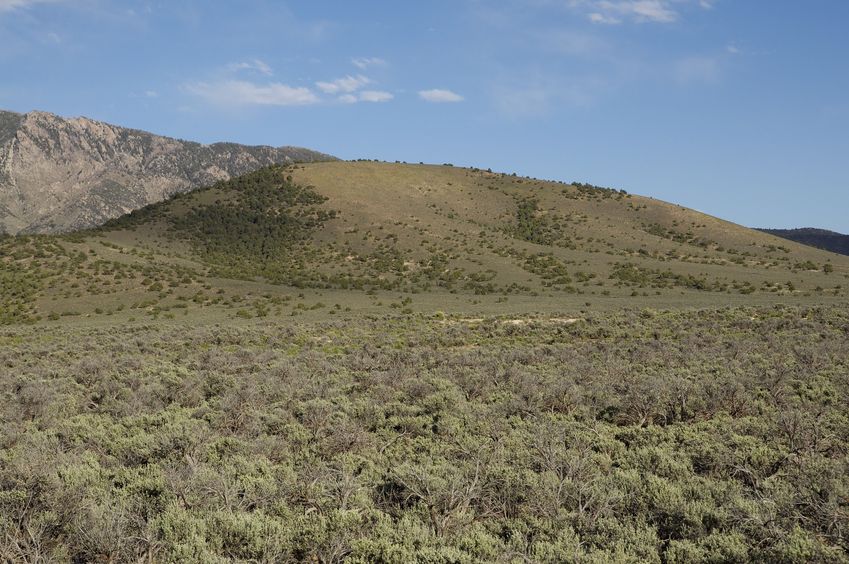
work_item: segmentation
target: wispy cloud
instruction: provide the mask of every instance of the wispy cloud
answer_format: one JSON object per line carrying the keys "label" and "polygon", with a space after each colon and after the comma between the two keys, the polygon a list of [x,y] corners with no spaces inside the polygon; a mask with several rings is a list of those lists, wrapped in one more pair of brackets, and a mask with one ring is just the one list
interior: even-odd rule
{"label": "wispy cloud", "polygon": [[[184,84],[182,90],[218,106],[233,107],[253,105],[258,106],[301,106],[339,102],[349,104],[362,102],[369,103],[384,103],[394,99],[394,95],[389,91],[365,88],[374,82],[364,75],[349,75],[330,81],[317,81],[314,88],[302,86],[296,87],[278,82],[265,83],[254,81],[235,79],[231,76],[219,75],[218,80],[197,81]],[[246,70],[254,71],[266,75],[271,75],[272,71],[269,65],[258,59],[227,65],[224,70],[231,73]]]}
{"label": "wispy cloud", "polygon": [[589,15],[590,20],[595,23],[612,24],[620,23],[624,20],[628,19],[639,22],[671,23],[678,19],[678,13],[672,9],[671,4],[668,0],[600,0],[592,3],[593,10]]}
{"label": "wispy cloud", "polygon": [[255,105],[266,106],[299,106],[315,104],[319,102],[318,96],[307,87],[293,87],[279,83],[258,84],[246,81],[234,80],[215,82],[196,82],[185,85],[184,90],[202,98],[213,104],[230,107]]}
{"label": "wispy cloud", "polygon": [[390,101],[395,98],[391,92],[372,90],[368,90],[352,94],[344,94],[337,99],[341,102],[351,104],[359,102],[381,103]]}
{"label": "wispy cloud", "polygon": [[321,91],[327,94],[348,93],[354,92],[371,83],[370,79],[362,75],[352,76],[348,76],[328,82],[317,82],[316,85]]}
{"label": "wispy cloud", "polygon": [[703,10],[712,10],[719,0],[506,0],[497,3],[473,0],[473,13],[481,21],[492,27],[503,28],[514,28],[517,20],[522,20],[529,13],[536,15],[547,13],[553,14],[564,11],[574,12],[583,16],[593,23],[612,25],[631,23],[646,23],[671,24],[681,19],[683,14],[695,7],[699,7]]}
{"label": "wispy cloud", "polygon": [[372,83],[371,79],[363,75],[351,76],[350,75],[331,81],[325,81],[317,82],[316,87],[325,94],[337,96],[336,100],[343,103],[351,104],[360,102],[381,103],[391,101],[395,96],[391,93],[386,91],[370,89],[371,90],[363,90],[363,88]]}
{"label": "wispy cloud", "polygon": [[20,9],[26,8],[38,4],[55,3],[63,0],[0,0],[0,13]]}
{"label": "wispy cloud", "polygon": [[384,59],[376,57],[361,57],[351,59],[351,63],[356,67],[362,70],[366,70],[370,67],[376,67],[385,66],[388,64]]}
{"label": "wispy cloud", "polygon": [[371,102],[376,103],[387,102],[393,99],[394,95],[388,92],[372,90],[368,90],[359,93],[359,100],[365,102]]}
{"label": "wispy cloud", "polygon": [[589,20],[594,23],[601,24],[612,24],[610,25],[621,23],[621,19],[613,16],[597,12],[593,12],[588,15]]}
{"label": "wispy cloud", "polygon": [[427,102],[436,103],[454,103],[463,101],[464,97],[450,90],[444,89],[431,89],[429,90],[423,90],[418,92],[419,97]]}
{"label": "wispy cloud", "polygon": [[270,66],[260,59],[252,59],[252,60],[228,64],[226,69],[231,72],[248,71],[254,71],[267,76],[271,76],[273,72]]}
{"label": "wispy cloud", "polygon": [[567,0],[563,3],[553,0],[538,0],[545,5],[561,5],[573,10],[581,12],[593,23],[612,25],[628,22],[645,23],[672,23],[678,20],[680,16],[679,10],[688,5],[697,5],[704,9],[712,9],[715,0]]}

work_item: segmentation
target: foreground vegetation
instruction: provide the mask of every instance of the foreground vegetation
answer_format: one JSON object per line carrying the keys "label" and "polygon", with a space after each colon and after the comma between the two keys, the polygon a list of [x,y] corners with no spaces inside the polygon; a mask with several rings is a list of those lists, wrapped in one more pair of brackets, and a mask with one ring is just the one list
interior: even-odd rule
{"label": "foreground vegetation", "polygon": [[0,561],[132,561],[511,562],[643,562],[849,562],[849,308],[773,307],[678,311],[636,310],[618,313],[524,318],[400,315],[295,324],[256,320],[223,326],[168,323],[91,327],[65,325],[5,327],[0,337]]}

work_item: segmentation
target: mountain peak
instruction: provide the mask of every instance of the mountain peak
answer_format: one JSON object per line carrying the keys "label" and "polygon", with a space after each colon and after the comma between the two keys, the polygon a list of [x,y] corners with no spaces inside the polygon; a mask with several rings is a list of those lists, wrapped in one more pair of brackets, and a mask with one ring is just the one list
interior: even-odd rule
{"label": "mountain peak", "polygon": [[84,117],[65,118],[46,111],[31,111],[24,114],[0,110],[0,231],[10,234],[60,232],[92,227],[146,205],[163,200],[170,196],[271,165],[335,159],[329,155],[297,147],[246,146],[233,143],[217,143],[208,145],[161,136]]}
{"label": "mountain peak", "polygon": [[39,110],[33,110],[24,114],[25,118],[38,119],[62,119],[57,115],[50,112]]}

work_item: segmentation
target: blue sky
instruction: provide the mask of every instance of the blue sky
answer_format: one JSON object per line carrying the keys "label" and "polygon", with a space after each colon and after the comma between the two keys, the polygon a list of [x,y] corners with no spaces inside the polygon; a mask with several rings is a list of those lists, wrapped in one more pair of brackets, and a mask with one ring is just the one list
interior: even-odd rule
{"label": "blue sky", "polygon": [[552,179],[587,181],[679,203],[749,226],[814,226],[849,232],[849,2],[842,0],[431,0],[423,2],[373,1],[210,1],[0,0],[0,108],[22,112],[37,109],[68,116],[80,115],[190,140],[305,146],[349,158],[456,163]]}

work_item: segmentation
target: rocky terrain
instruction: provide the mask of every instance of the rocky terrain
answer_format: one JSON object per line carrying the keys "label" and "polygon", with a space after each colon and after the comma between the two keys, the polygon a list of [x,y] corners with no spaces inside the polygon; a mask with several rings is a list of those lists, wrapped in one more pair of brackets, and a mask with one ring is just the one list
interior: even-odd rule
{"label": "rocky terrain", "polygon": [[21,114],[0,111],[0,234],[65,232],[95,226],[149,204],[164,200],[172,195],[240,175],[268,165],[334,159],[328,155],[297,147],[244,146],[230,143],[206,145],[159,136],[147,132],[119,127],[82,117],[67,119],[45,112]]}

